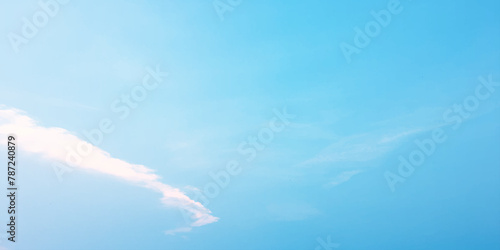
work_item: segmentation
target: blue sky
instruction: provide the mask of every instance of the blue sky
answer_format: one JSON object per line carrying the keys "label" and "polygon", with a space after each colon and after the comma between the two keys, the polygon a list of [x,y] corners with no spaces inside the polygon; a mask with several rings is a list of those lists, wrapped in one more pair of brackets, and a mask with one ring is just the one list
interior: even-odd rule
{"label": "blue sky", "polygon": [[[18,138],[19,209],[17,243],[8,242],[6,232],[0,239],[0,249],[326,249],[320,243],[330,241],[330,249],[498,249],[500,245],[500,41],[500,2],[487,0],[479,2],[461,1],[261,1],[163,1],[49,2],[57,5],[43,26],[24,43],[12,44],[12,34],[23,37],[24,17],[30,22],[44,11],[37,0],[20,3],[1,1],[0,44],[0,135],[15,134]],[[340,46],[343,42],[355,46],[357,26],[362,30],[377,20],[371,13],[390,13],[392,19],[362,48],[347,60]],[[81,162],[68,166],[66,149],[89,140],[84,134],[102,126],[110,130]],[[410,159],[419,148],[415,141],[431,141],[439,131],[443,139],[407,176],[401,177],[400,158]],[[129,106],[122,98],[137,94],[140,88],[146,94]],[[386,173],[394,173],[405,180],[391,186]],[[212,175],[228,176],[230,180],[219,185]],[[218,12],[214,5],[230,7],[227,12]],[[399,12],[391,13],[388,6],[398,5]],[[210,194],[205,187],[215,187],[219,192]],[[6,208],[0,221],[8,223]],[[227,165],[237,163],[230,175]],[[0,151],[6,155],[5,138]]]}

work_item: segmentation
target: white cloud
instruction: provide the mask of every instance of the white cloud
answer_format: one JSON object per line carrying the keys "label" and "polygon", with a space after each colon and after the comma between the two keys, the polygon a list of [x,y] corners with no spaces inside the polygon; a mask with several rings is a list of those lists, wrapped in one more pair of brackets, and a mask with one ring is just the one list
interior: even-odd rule
{"label": "white cloud", "polygon": [[189,232],[193,229],[190,227],[180,227],[182,228],[172,229],[174,230],[169,230],[165,231],[165,234],[168,235],[176,235],[178,233],[184,233]]}
{"label": "white cloud", "polygon": [[367,163],[378,159],[395,149],[402,140],[425,130],[423,129],[408,129],[406,130],[401,130],[385,133],[381,133],[377,132],[344,137],[329,145],[311,158],[304,161],[297,165],[310,167],[313,166],[325,166],[329,167],[334,164],[344,169],[349,168],[341,172],[323,186],[327,188],[336,186],[350,180],[354,176],[364,171],[361,169],[367,167]]}
{"label": "white cloud", "polygon": [[358,174],[362,172],[361,170],[355,170],[351,171],[345,171],[334,177],[329,183],[324,186],[328,187],[332,187],[337,186],[345,182],[350,180],[353,176]]}
{"label": "white cloud", "polygon": [[[189,227],[196,227],[215,222],[219,219],[211,215],[211,211],[203,206],[202,204],[191,199],[180,190],[163,183],[160,180],[160,176],[156,175],[153,170],[142,165],[132,164],[120,159],[114,158],[107,152],[97,147],[93,147],[93,151],[79,161],[74,161],[72,167],[93,171],[113,176],[129,182],[152,190],[160,193],[164,196],[160,199],[164,205],[181,209],[187,212],[193,221]],[[26,115],[22,111],[15,109],[10,109],[0,106],[0,134],[4,138],[10,134],[15,134],[19,142],[23,145],[20,149],[29,152],[34,153],[48,160],[58,162],[68,162],[67,147],[76,149],[79,144],[82,148],[91,145],[64,129],[56,127],[45,127],[38,125],[36,121]],[[185,232],[190,231],[185,228],[177,229]],[[6,144],[5,140],[0,140],[0,144]]]}
{"label": "white cloud", "polygon": [[306,166],[325,163],[328,164],[342,162],[365,162],[379,158],[396,147],[398,142],[404,138],[422,131],[423,130],[416,129],[395,133],[389,133],[381,135],[364,134],[346,137],[335,142],[326,147],[313,157],[301,163],[300,165]]}

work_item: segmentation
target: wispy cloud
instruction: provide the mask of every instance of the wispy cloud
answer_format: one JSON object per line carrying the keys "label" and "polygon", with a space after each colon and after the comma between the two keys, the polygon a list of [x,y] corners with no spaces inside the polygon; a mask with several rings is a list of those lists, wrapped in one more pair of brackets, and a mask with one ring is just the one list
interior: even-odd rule
{"label": "wispy cloud", "polygon": [[267,207],[268,213],[272,216],[274,220],[283,221],[297,221],[304,220],[309,218],[320,214],[320,211],[313,207],[305,203],[298,203],[295,202],[291,203],[286,203],[272,204]]}
{"label": "wispy cloud", "polygon": [[424,131],[424,129],[409,129],[407,130],[401,130],[383,133],[377,131],[370,133],[355,135],[342,138],[329,145],[312,157],[300,163],[299,166],[306,167],[311,167],[318,166],[329,167],[338,165],[340,171],[322,187],[329,188],[334,187],[348,181],[354,176],[363,172],[368,165],[367,164],[382,157],[396,148],[402,140],[420,132]]}
{"label": "wispy cloud", "polygon": [[192,229],[192,227],[180,227],[182,228],[172,229],[174,230],[169,230],[165,231],[165,234],[168,235],[176,235],[178,233],[186,233],[191,231]]}
{"label": "wispy cloud", "polygon": [[343,183],[348,181],[354,176],[362,172],[361,170],[354,170],[352,171],[345,171],[334,177],[330,182],[325,185],[325,187],[332,187],[337,186]]}
{"label": "wispy cloud", "polygon": [[[191,199],[180,190],[163,183],[160,180],[160,176],[156,175],[153,170],[141,165],[129,163],[120,159],[114,158],[107,152],[99,148],[94,147],[92,152],[79,163],[75,163],[72,167],[79,169],[83,169],[109,175],[152,190],[162,194],[161,202],[167,206],[183,209],[189,213],[193,221],[188,228],[201,226],[215,222],[219,219],[211,215],[211,211],[198,202]],[[67,154],[66,147],[76,148],[77,145],[90,145],[63,128],[53,127],[45,127],[38,125],[36,121],[26,115],[21,111],[0,106],[0,135],[6,136],[12,133],[18,136],[17,140],[23,145],[20,149],[29,152],[34,153],[50,161],[62,162],[66,161]],[[175,229],[179,232],[187,232],[191,230],[186,228]],[[5,140],[0,140],[2,144],[5,144]]]}
{"label": "wispy cloud", "polygon": [[397,142],[406,137],[422,131],[419,129],[410,130],[401,132],[386,133],[381,135],[373,134],[364,134],[345,137],[331,144],[326,147],[313,157],[301,163],[300,165],[305,166],[320,164],[328,164],[340,162],[364,162],[376,159],[393,149],[397,144]]}

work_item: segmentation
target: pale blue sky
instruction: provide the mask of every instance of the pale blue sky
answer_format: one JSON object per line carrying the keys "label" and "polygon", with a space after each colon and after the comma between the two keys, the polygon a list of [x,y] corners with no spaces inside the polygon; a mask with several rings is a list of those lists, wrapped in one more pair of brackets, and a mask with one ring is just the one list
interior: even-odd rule
{"label": "pale blue sky", "polygon": [[[442,117],[448,109],[476,94],[480,75],[500,83],[500,3],[496,1],[400,1],[402,11],[348,63],[339,46],[343,42],[353,44],[355,29],[375,20],[369,12],[385,9],[390,1],[243,1],[220,20],[211,0],[171,1],[119,1],[93,2],[72,0],[60,8],[47,24],[16,53],[8,38],[11,33],[21,34],[24,17],[31,19],[40,8],[36,0],[20,3],[1,1],[0,47],[0,131],[1,136],[12,132],[6,129],[19,124],[7,118],[9,110],[38,122],[36,129],[55,127],[84,139],[83,132],[97,128],[104,117],[114,121],[115,130],[105,136],[99,148],[114,158],[149,168],[167,185],[178,189],[192,200],[203,203],[194,190],[203,190],[212,180],[210,173],[222,171],[230,160],[239,161],[242,171],[208,204],[202,204],[218,221],[195,226],[178,211],[179,203],[167,206],[161,200],[162,194],[126,179],[96,171],[77,168],[58,179],[52,167],[55,160],[30,145],[19,144],[19,221],[18,242],[11,244],[2,233],[0,247],[10,249],[315,249],[319,244],[317,239],[330,237],[344,249],[499,249],[500,242],[500,86],[472,112],[470,118],[457,129]],[[399,156],[408,157],[417,147],[413,141],[430,138],[435,128],[441,128],[447,137],[414,173],[392,193],[384,175],[387,171],[398,172]],[[140,83],[148,70],[157,66],[169,74],[124,120],[110,108],[111,104]],[[269,122],[284,108],[296,117],[250,162],[237,149],[239,145],[269,126]],[[47,148],[54,149],[62,130],[58,130],[46,137]],[[187,227],[192,231],[166,235],[166,231]],[[6,212],[1,212],[0,221],[7,220]]]}

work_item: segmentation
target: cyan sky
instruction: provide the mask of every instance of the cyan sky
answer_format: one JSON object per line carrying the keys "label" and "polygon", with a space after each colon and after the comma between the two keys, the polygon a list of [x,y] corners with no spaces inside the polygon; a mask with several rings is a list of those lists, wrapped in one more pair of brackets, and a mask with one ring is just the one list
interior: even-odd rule
{"label": "cyan sky", "polygon": [[[319,238],[326,240],[328,236],[343,249],[499,249],[500,242],[500,86],[471,113],[471,117],[456,130],[442,118],[445,111],[474,94],[481,75],[500,83],[500,3],[496,1],[399,1],[404,11],[392,17],[390,24],[348,63],[339,47],[342,42],[353,44],[356,27],[364,28],[373,18],[369,12],[386,9],[389,1],[244,1],[220,19],[211,1],[70,1],[16,53],[8,39],[9,33],[21,33],[24,17],[30,19],[40,8],[35,0],[20,3],[0,1],[0,105],[0,109],[20,109],[40,126],[62,128],[84,139],[83,132],[97,128],[102,118],[109,118],[115,122],[116,130],[105,136],[101,148],[115,158],[154,170],[163,183],[179,189],[198,202],[194,191],[213,181],[209,173],[223,170],[229,160],[239,161],[243,170],[206,206],[219,221],[194,228],[189,232],[166,235],[165,231],[189,226],[177,208],[165,206],[160,200],[161,194],[112,176],[79,169],[64,175],[60,183],[52,167],[53,162],[36,153],[23,151],[27,146],[19,145],[19,221],[18,242],[11,244],[2,233],[0,246],[10,249],[316,249]],[[448,139],[392,193],[384,176],[387,171],[397,172],[400,156],[407,157],[416,147],[413,140],[430,138],[433,129],[440,127],[445,131]],[[149,66],[170,73],[125,119],[121,120],[109,106],[143,80]],[[256,136],[283,107],[297,117],[248,163],[236,148],[250,136]],[[6,212],[0,212],[0,222],[7,221]],[[9,122],[0,116],[0,127]],[[0,130],[2,136],[11,132]]]}

